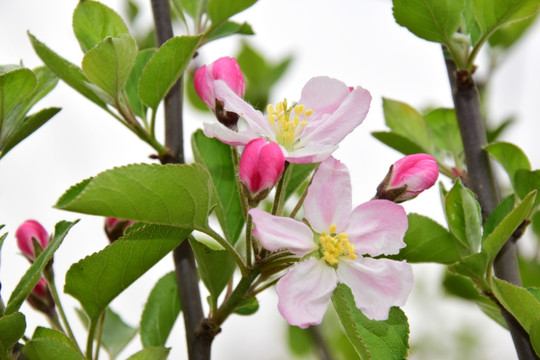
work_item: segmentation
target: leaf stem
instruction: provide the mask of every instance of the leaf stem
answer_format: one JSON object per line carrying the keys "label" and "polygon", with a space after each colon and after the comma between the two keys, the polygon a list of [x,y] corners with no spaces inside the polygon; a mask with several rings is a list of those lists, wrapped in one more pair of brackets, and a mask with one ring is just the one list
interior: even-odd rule
{"label": "leaf stem", "polygon": [[97,325],[93,318],[92,320],[91,318],[90,323],[88,330],[86,349],[86,358],[89,359],[93,359],[93,342],[95,334],[96,329],[96,325]]}
{"label": "leaf stem", "polygon": [[54,275],[46,271],[44,274],[46,278],[50,291],[59,314],[68,336],[75,346],[80,349],[73,332],[70,326],[61,303],[56,286],[54,279]]}
{"label": "leaf stem", "polygon": [[103,312],[100,316],[98,321],[96,339],[96,348],[94,356],[94,360],[98,360],[99,357],[99,353],[101,345],[101,341],[103,332],[103,328],[105,315],[106,311],[103,311]]}
{"label": "leaf stem", "polygon": [[282,206],[281,204],[283,199],[285,178],[286,178],[288,171],[287,171],[289,167],[289,162],[286,161],[285,164],[284,169],[276,187],[276,191],[274,199],[274,201],[271,212],[272,215],[278,215],[279,210]]}
{"label": "leaf stem", "polygon": [[[246,242],[245,247],[246,245],[246,263],[247,267],[251,267],[252,265],[252,249],[254,248],[252,242],[252,219],[251,215],[248,215],[246,223]],[[243,275],[245,275],[244,272]]]}
{"label": "leaf stem", "polygon": [[253,282],[259,274],[259,270],[256,268],[249,271],[247,275],[242,277],[242,278],[230,296],[225,300],[216,313],[213,321],[216,326],[220,326],[226,319],[246,297],[251,286]]}

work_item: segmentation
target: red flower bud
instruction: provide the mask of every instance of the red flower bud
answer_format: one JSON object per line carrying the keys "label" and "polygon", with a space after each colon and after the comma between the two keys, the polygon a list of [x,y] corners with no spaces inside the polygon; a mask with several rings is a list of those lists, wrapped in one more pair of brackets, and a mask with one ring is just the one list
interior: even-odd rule
{"label": "red flower bud", "polygon": [[268,142],[263,138],[257,138],[249,142],[246,146],[241,156],[239,169],[240,177],[242,181],[251,194],[259,193],[270,190],[274,185],[283,171],[285,162],[285,159],[280,147],[275,142]]}
{"label": "red flower bud", "polygon": [[135,223],[134,221],[109,217],[105,221],[105,231],[111,243],[123,236],[127,228],[128,228]]}
{"label": "red flower bud", "polygon": [[19,248],[23,253],[26,257],[32,260],[35,258],[34,247],[32,240],[32,238],[36,239],[43,249],[48,245],[49,239],[48,233],[42,225],[38,222],[34,220],[27,220],[21,225],[19,227],[16,232],[17,243]]}
{"label": "red flower bud", "polygon": [[378,188],[376,198],[381,199],[387,199],[399,203],[414,198],[423,191],[434,185],[438,177],[439,170],[435,159],[431,156],[427,154],[415,154],[406,156],[396,162],[392,165],[388,174]]}

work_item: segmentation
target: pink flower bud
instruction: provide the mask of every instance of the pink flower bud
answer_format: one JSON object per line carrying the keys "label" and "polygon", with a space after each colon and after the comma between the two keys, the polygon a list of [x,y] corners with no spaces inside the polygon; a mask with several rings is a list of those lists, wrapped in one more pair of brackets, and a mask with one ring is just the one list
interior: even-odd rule
{"label": "pink flower bud", "polygon": [[39,298],[43,298],[42,299],[47,297],[47,284],[45,279],[44,278],[40,278],[40,279],[33,289],[32,292],[32,294]]}
{"label": "pink flower bud", "polygon": [[32,240],[33,237],[40,243],[42,248],[46,247],[49,241],[49,237],[47,232],[43,226],[38,222],[34,220],[27,220],[21,225],[19,227],[16,232],[17,243],[19,248],[23,253],[26,257],[32,260],[35,258],[34,247]]}
{"label": "pink flower bud", "polygon": [[219,80],[225,81],[232,91],[242,98],[245,92],[245,83],[243,75],[237,62],[234,58],[228,57],[222,57],[211,64],[200,67],[194,74],[194,83],[195,91],[199,96],[214,112],[218,120],[227,127],[235,129],[238,119],[238,115],[234,113],[223,110],[223,103],[216,99],[214,87],[215,82]]}
{"label": "pink flower bud", "polygon": [[258,138],[250,141],[246,146],[241,156],[239,168],[240,178],[251,194],[259,193],[270,190],[274,185],[283,171],[285,162],[284,156],[279,146],[273,142],[268,142],[263,138]]}
{"label": "pink flower bud", "polygon": [[111,243],[123,236],[127,228],[128,228],[135,223],[134,221],[109,217],[107,217],[105,221],[105,225],[104,229]]}
{"label": "pink flower bud", "polygon": [[415,154],[406,156],[394,163],[386,177],[377,189],[377,194],[376,198],[391,200],[395,202],[401,202],[412,199],[425,190],[434,185],[438,177],[439,170],[435,159],[431,156],[427,154]]}

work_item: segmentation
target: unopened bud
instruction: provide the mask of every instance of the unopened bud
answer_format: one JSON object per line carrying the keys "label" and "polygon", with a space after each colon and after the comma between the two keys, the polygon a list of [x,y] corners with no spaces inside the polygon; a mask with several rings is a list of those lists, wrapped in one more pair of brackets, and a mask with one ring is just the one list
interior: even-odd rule
{"label": "unopened bud", "polygon": [[438,177],[439,170],[436,160],[431,156],[427,154],[412,154],[404,157],[393,164],[385,178],[378,187],[376,197],[378,199],[386,199],[398,203],[412,199],[425,190],[434,185]]}
{"label": "unopened bud", "polygon": [[211,64],[200,67],[194,74],[194,83],[195,91],[199,96],[212,110],[215,114],[217,118],[221,123],[229,128],[237,130],[238,115],[224,110],[223,105],[215,96],[214,85],[216,81],[221,80],[225,82],[234,93],[243,98],[245,91],[245,81],[243,75],[237,62],[234,58],[228,57],[222,57]]}
{"label": "unopened bud", "polygon": [[135,223],[134,221],[109,217],[105,219],[105,225],[104,229],[111,243],[122,237],[127,229]]}
{"label": "unopened bud", "polygon": [[[34,220],[27,220],[21,225],[19,227],[16,232],[17,243],[19,248],[22,252],[29,260],[33,261],[36,256],[36,252],[34,246],[35,244],[41,247],[40,251],[47,246],[49,241],[49,237],[47,232],[43,226],[38,222]],[[32,241],[33,238],[36,241]]]}
{"label": "unopened bud", "polygon": [[246,146],[242,154],[239,167],[240,179],[250,194],[259,201],[265,197],[275,184],[283,171],[285,163],[285,159],[281,149],[275,142],[269,142],[263,138],[258,138],[250,141]]}

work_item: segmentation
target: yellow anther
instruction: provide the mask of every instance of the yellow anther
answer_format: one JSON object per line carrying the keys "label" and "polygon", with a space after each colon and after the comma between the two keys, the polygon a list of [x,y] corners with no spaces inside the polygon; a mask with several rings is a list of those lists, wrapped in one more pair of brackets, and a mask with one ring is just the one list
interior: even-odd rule
{"label": "yellow anther", "polygon": [[308,109],[310,110],[305,111],[304,115],[307,117],[310,117],[312,115],[313,111],[314,110]]}
{"label": "yellow anther", "polygon": [[284,147],[288,150],[293,150],[295,145],[298,143],[298,139],[304,126],[308,124],[307,118],[312,114],[312,110],[305,110],[305,106],[301,103],[289,108],[286,99],[274,105],[270,104],[267,107],[267,117],[274,130],[276,137],[276,142]]}
{"label": "yellow anther", "polygon": [[351,244],[346,233],[342,232],[336,234],[337,226],[333,223],[329,229],[329,233],[324,232],[320,235],[319,240],[323,257],[326,262],[330,265],[336,265],[339,261],[339,257],[344,256],[350,259],[356,259],[355,248],[353,244]]}
{"label": "yellow anther", "polygon": [[296,105],[294,108],[294,109],[295,114],[299,114],[297,115],[304,113],[305,109],[305,106],[301,104],[300,105]]}

